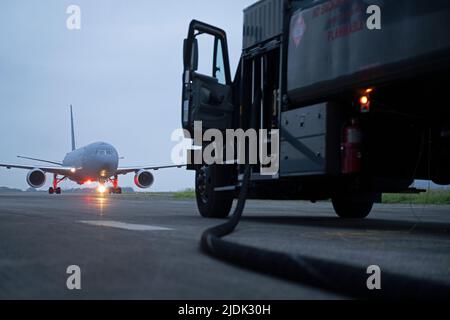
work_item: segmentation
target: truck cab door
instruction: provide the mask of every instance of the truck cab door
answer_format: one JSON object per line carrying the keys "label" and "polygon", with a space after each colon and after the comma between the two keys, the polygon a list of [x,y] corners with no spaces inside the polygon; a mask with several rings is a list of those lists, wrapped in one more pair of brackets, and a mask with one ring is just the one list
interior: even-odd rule
{"label": "truck cab door", "polygon": [[234,107],[232,101],[232,89],[226,33],[223,30],[195,20],[190,23],[188,37],[184,42],[184,64],[182,104],[182,118],[183,128],[187,130],[193,135],[194,127],[194,122],[200,121],[204,130],[211,129],[215,129],[224,130],[233,128],[233,117]]}

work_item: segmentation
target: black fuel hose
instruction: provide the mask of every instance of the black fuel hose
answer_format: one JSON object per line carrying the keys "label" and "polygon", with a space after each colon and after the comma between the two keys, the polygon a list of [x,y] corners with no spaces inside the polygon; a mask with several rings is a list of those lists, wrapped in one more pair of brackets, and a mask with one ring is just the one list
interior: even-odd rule
{"label": "black fuel hose", "polygon": [[361,299],[450,299],[450,286],[432,281],[418,279],[404,275],[383,271],[381,276],[382,282],[382,290],[368,290],[367,281],[370,275],[367,274],[367,267],[358,266],[321,259],[272,251],[240,244],[222,239],[234,232],[241,220],[245,207],[251,179],[251,165],[246,165],[244,178],[237,205],[231,218],[225,223],[207,230],[203,234],[201,240],[201,248],[206,254],[221,260],[244,268],[280,278],[354,298]]}
{"label": "black fuel hose", "polygon": [[369,290],[367,284],[368,277],[367,268],[320,259],[267,250],[230,242],[222,238],[234,232],[240,221],[245,207],[251,173],[249,165],[245,172],[244,182],[240,194],[237,206],[231,219],[225,223],[205,231],[201,239],[201,249],[209,255],[224,261],[255,271],[302,284],[330,291],[350,297],[362,299],[450,299],[450,287],[439,283],[382,271],[382,290]]}

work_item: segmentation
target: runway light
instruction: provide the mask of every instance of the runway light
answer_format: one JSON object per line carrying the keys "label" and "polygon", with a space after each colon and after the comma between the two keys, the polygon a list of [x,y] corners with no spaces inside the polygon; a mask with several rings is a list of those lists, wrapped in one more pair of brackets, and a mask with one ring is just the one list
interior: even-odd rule
{"label": "runway light", "polygon": [[370,88],[365,91],[367,95],[368,94],[369,94],[373,92],[375,90],[372,88]]}
{"label": "runway light", "polygon": [[97,190],[98,192],[102,194],[106,192],[106,187],[103,185],[99,185],[98,189]]}
{"label": "runway light", "polygon": [[76,169],[75,168],[71,168],[70,171],[71,173],[75,173],[76,171]]}

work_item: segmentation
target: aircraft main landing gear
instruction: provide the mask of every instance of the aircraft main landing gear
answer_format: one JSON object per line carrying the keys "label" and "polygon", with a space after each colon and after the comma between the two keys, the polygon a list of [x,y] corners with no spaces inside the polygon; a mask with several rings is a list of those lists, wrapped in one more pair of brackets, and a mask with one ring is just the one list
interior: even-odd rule
{"label": "aircraft main landing gear", "polygon": [[60,187],[58,187],[56,189],[52,187],[50,187],[49,190],[49,194],[51,195],[55,194],[59,195],[63,192],[62,191]]}
{"label": "aircraft main landing gear", "polygon": [[122,188],[109,188],[109,193],[112,194],[122,194]]}
{"label": "aircraft main landing gear", "polygon": [[112,194],[122,194],[122,187],[121,189],[118,185],[118,176],[115,176],[111,181],[113,185],[113,187],[111,188],[109,188],[109,193]]}
{"label": "aircraft main landing gear", "polygon": [[57,185],[66,179],[66,177],[59,179],[57,175],[55,173],[53,181],[53,187],[50,187],[48,193],[51,195],[55,194],[59,195],[62,194],[62,189]]}

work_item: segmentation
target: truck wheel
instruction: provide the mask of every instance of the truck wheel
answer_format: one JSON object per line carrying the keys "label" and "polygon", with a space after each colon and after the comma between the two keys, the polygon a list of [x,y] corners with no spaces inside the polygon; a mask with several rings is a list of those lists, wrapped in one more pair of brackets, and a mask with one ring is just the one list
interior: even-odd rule
{"label": "truck wheel", "polygon": [[199,211],[202,217],[207,218],[225,218],[229,216],[234,198],[234,194],[232,191],[220,192],[214,191],[215,187],[229,186],[232,182],[233,173],[228,166],[222,166],[215,165],[211,166],[204,166],[196,171],[196,198]]}
{"label": "truck wheel", "polygon": [[371,194],[362,194],[361,195],[343,196],[339,196],[335,197],[332,201],[335,211],[340,218],[349,219],[363,219],[369,216],[375,202],[374,196]]}

